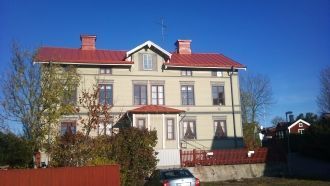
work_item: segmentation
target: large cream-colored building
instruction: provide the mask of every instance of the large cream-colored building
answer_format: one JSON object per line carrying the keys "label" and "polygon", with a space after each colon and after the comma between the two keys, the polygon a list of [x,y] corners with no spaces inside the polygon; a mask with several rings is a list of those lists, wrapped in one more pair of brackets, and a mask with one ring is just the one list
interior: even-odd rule
{"label": "large cream-colored building", "polygon": [[[44,63],[52,62],[65,65],[72,64],[76,66],[81,77],[80,85],[77,91],[77,98],[83,89],[90,89],[96,85],[100,90],[99,102],[113,105],[112,112],[115,116],[127,117],[133,127],[146,128],[157,131],[158,141],[155,149],[160,160],[158,166],[179,165],[179,149],[204,149],[208,150],[215,149],[242,147],[242,125],[240,105],[238,70],[246,67],[221,54],[211,53],[195,53],[191,51],[191,40],[176,40],[176,52],[170,53],[151,41],[147,41],[127,51],[113,50],[102,50],[96,49],[96,35],[81,35],[81,48],[65,48],[43,47],[38,51],[37,62]],[[62,117],[62,133],[69,127],[74,131],[82,129],[80,128],[77,115]],[[117,130],[116,120],[105,129],[101,126],[93,131],[92,135],[97,135],[104,130],[109,134]]]}

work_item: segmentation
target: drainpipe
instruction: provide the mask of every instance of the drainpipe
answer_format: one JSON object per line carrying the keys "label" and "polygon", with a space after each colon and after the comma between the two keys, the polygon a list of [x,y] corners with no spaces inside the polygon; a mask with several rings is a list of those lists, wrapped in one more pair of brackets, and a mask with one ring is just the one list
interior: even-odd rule
{"label": "drainpipe", "polygon": [[231,72],[229,72],[230,78],[231,94],[232,110],[233,121],[234,133],[234,145],[236,149],[237,147],[237,142],[236,127],[235,116],[234,105],[233,90],[233,82],[232,77],[234,73],[234,68],[232,65],[231,70]]}

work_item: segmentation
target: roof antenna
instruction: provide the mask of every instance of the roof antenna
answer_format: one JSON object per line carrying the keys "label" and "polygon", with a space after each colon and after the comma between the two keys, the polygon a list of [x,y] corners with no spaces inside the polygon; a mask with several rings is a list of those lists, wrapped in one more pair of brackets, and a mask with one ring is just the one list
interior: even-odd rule
{"label": "roof antenna", "polygon": [[161,22],[157,24],[161,25],[161,29],[162,41],[164,44],[165,36],[165,30],[167,27],[164,22],[164,18],[161,18]]}

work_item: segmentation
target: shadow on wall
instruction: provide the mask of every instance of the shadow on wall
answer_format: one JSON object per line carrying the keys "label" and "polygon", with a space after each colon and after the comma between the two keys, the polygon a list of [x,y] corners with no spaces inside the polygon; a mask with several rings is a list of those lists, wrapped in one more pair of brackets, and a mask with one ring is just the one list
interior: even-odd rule
{"label": "shadow on wall", "polygon": [[123,128],[127,128],[131,126],[131,118],[128,117],[127,114],[123,114],[119,120],[114,124],[113,128],[117,128],[121,129]]}
{"label": "shadow on wall", "polygon": [[[236,139],[233,137],[214,137],[212,140],[212,144],[210,150],[214,150],[229,149],[244,148],[244,144],[243,139],[244,138],[238,137]],[[235,145],[236,144],[238,145]]]}

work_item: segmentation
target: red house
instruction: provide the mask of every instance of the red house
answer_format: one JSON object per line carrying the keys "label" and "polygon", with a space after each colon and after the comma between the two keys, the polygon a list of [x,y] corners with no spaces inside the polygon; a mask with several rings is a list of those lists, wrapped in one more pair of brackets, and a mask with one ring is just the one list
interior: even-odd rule
{"label": "red house", "polygon": [[305,130],[307,130],[310,126],[311,125],[307,122],[301,119],[298,120],[289,126],[288,129],[289,133],[299,134],[303,134]]}
{"label": "red house", "polygon": [[281,122],[277,124],[276,129],[276,137],[280,139],[285,138],[285,136],[288,134],[286,133],[295,134],[303,134],[305,130],[306,130],[310,127],[310,123],[307,122],[301,119],[298,120],[291,124],[290,122]]}

